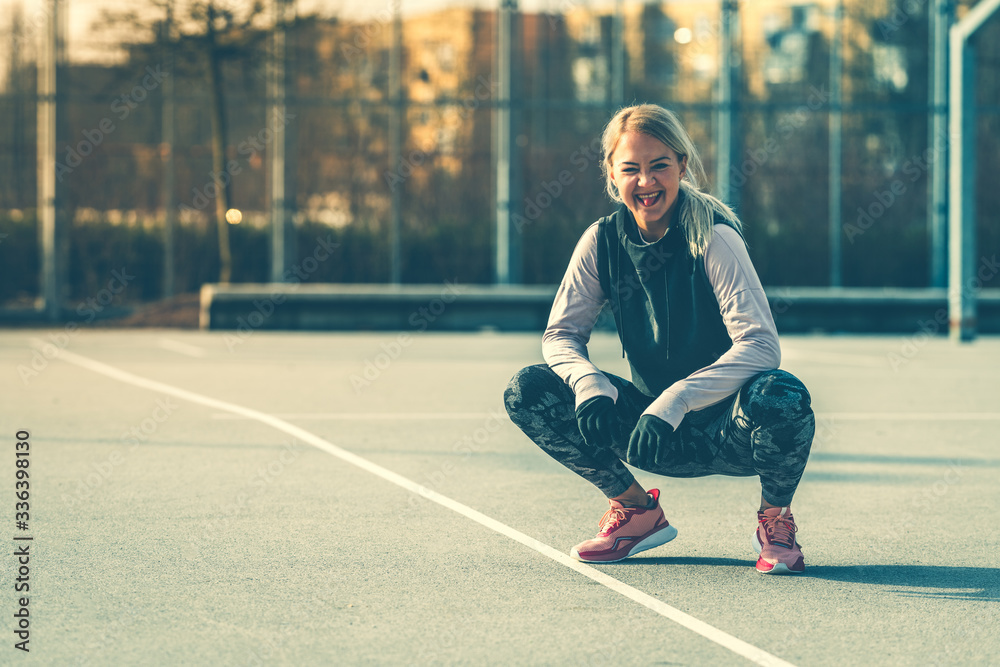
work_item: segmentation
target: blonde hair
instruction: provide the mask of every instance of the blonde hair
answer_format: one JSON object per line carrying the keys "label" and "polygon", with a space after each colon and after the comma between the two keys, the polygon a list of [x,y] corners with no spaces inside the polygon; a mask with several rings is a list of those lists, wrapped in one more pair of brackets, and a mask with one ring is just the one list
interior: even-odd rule
{"label": "blonde hair", "polygon": [[602,169],[605,175],[607,192],[613,201],[624,203],[621,196],[611,177],[611,156],[622,136],[629,132],[639,132],[655,138],[677,153],[679,159],[687,158],[687,168],[679,186],[685,195],[678,217],[683,228],[692,256],[697,257],[703,256],[712,238],[715,214],[719,214],[726,220],[742,235],[742,224],[733,211],[723,202],[700,189],[700,184],[706,180],[701,159],[688,134],[675,114],[656,104],[642,104],[623,108],[618,111],[605,127],[602,137],[602,148],[603,152]]}

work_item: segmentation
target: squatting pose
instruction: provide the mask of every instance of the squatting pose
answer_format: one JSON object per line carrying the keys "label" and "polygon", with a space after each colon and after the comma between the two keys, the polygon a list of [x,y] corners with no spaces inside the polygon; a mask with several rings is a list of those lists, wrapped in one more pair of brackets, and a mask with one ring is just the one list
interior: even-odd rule
{"label": "squatting pose", "polygon": [[[753,543],[759,555],[755,568],[763,573],[796,573],[805,570],[790,504],[805,467],[815,429],[810,395],[799,379],[780,369],[779,340],[764,291],[746,250],[740,219],[723,203],[698,189],[704,178],[703,166],[687,132],[672,113],[654,104],[622,108],[603,131],[603,166],[608,194],[621,205],[616,212],[593,223],[580,239],[558,291],[543,339],[544,364],[525,367],[511,379],[504,400],[512,421],[545,452],[604,492],[610,503],[596,537],[572,547],[571,556],[586,562],[614,562],[672,540],[678,532],[663,515],[658,489],[644,490],[622,461],[647,472],[678,478],[712,475],[759,476],[762,491]],[[611,307],[633,381],[600,371],[589,359],[586,347],[595,322],[605,303]]]}

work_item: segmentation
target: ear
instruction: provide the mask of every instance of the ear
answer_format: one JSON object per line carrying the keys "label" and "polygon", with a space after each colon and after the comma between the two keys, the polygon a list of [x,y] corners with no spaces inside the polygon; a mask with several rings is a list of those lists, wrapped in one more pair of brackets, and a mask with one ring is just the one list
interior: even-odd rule
{"label": "ear", "polygon": [[681,158],[680,163],[680,178],[683,179],[686,174],[687,164],[687,157],[686,155]]}
{"label": "ear", "polygon": [[615,177],[615,173],[613,167],[613,165],[609,163],[607,166],[607,170],[608,176],[610,180],[616,189],[620,190]]}

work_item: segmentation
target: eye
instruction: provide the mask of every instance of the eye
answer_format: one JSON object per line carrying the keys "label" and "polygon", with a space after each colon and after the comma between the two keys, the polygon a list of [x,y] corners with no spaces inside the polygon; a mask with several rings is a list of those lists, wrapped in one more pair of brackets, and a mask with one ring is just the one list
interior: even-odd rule
{"label": "eye", "polygon": [[631,174],[636,172],[636,169],[632,167],[626,167],[621,169],[622,173],[627,174]]}

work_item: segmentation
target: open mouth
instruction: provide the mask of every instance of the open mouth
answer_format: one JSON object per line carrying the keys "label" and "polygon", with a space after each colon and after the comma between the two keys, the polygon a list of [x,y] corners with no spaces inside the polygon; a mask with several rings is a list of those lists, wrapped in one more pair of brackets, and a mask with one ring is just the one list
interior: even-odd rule
{"label": "open mouth", "polygon": [[654,193],[639,195],[635,195],[635,199],[644,207],[651,207],[658,203],[663,195],[662,191]]}

